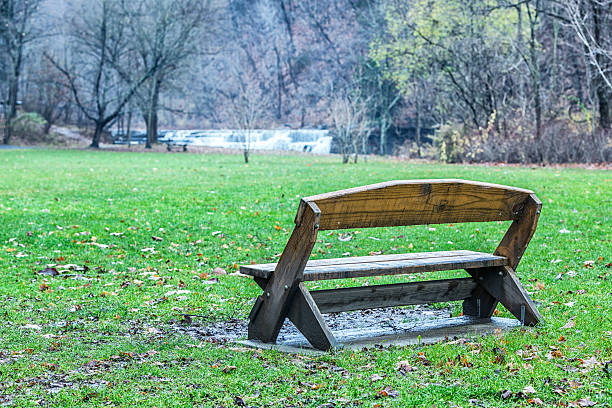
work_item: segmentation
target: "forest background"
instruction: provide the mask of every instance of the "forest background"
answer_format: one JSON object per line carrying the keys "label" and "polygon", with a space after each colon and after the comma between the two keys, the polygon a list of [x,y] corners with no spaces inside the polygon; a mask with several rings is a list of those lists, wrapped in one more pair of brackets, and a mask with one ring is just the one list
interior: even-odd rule
{"label": "forest background", "polygon": [[612,94],[612,0],[446,0],[254,0],[91,0],[0,0],[0,112],[3,143],[54,142],[56,126],[73,127],[88,136],[92,148],[109,141],[109,129],[146,129],[148,146],[155,145],[160,128],[329,128],[334,136],[334,150],[347,157],[376,153],[440,159],[449,162],[499,161],[504,162],[609,162],[612,158],[610,98]]}

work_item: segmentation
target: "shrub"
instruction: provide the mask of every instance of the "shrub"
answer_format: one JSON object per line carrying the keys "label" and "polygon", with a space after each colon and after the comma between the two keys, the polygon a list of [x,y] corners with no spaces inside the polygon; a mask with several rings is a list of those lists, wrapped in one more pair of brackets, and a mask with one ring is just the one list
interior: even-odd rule
{"label": "shrub", "polygon": [[47,138],[44,132],[44,127],[46,123],[45,119],[35,112],[20,113],[12,123],[13,134],[15,138],[25,142],[35,143],[36,142],[45,142]]}
{"label": "shrub", "polygon": [[[437,159],[448,163],[471,162],[539,163],[599,163],[612,161],[612,131],[604,129],[594,129],[589,121],[579,123],[568,119],[551,120],[544,124],[541,137],[536,140],[534,129],[520,123],[505,123],[502,131],[495,126],[495,115],[493,114],[486,128],[477,130],[469,129],[462,125],[454,123],[446,124],[439,128],[434,137],[434,146],[437,152]],[[405,144],[398,152],[403,155],[410,156],[410,144]]]}

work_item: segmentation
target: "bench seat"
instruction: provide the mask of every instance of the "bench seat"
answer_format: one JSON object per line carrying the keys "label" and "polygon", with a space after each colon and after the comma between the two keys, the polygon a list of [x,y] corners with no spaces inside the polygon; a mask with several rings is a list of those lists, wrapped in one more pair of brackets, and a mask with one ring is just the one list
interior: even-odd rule
{"label": "bench seat", "polygon": [[[449,251],[413,253],[340,258],[313,260],[307,262],[303,275],[303,281],[309,281],[366,277],[373,276],[402,274],[449,270],[505,266],[509,264],[507,258],[486,253],[463,250]],[[240,271],[245,274],[264,279],[269,279],[276,267],[276,262],[267,264],[245,265],[240,267]]]}

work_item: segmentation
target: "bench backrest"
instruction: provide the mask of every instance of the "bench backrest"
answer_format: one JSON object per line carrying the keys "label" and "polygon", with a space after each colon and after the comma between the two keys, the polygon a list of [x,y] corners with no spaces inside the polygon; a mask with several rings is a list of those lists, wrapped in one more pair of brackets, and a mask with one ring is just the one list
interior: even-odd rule
{"label": "bench backrest", "polygon": [[314,204],[320,209],[319,230],[432,224],[516,220],[520,217],[525,203],[533,192],[529,190],[493,184],[453,179],[441,180],[406,180],[392,181],[307,197],[303,199],[306,203]]}

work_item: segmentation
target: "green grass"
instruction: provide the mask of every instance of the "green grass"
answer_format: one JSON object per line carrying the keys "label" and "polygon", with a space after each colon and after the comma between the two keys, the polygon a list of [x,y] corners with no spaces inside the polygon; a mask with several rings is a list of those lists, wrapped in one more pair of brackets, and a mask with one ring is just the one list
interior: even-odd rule
{"label": "green grass", "polygon": [[[529,406],[541,402],[547,406],[563,406],[587,397],[601,406],[612,405],[612,362],[612,322],[611,245],[612,172],[575,169],[542,169],[426,164],[378,159],[356,165],[341,165],[336,157],[254,155],[249,166],[233,155],[138,154],[101,152],[28,150],[0,152],[0,401],[19,406],[235,406],[243,401],[248,406],[407,406]],[[216,266],[232,272],[236,265],[275,260],[286,242],[300,197],[391,179],[462,178],[532,188],[544,203],[538,229],[518,269],[519,276],[538,304],[546,325],[457,343],[354,352],[342,351],[320,357],[307,357],[204,343],[173,330],[170,325],[185,313],[201,314],[200,322],[246,317],[258,290],[251,280],[226,274],[215,285],[203,282]],[[372,251],[396,252],[465,249],[492,251],[505,231],[506,223],[438,225],[433,232],[426,226],[362,230],[346,243],[327,232],[321,233],[313,254],[318,258],[367,254]],[[55,278],[38,274],[49,264],[88,266],[86,271],[65,271]],[[502,398],[503,389],[516,393],[531,385],[537,393]],[[395,365],[405,359],[415,369],[403,375]],[[183,298],[165,293],[178,288],[192,291]],[[446,272],[426,277],[452,276],[459,272]],[[572,317],[576,327],[561,329]]]}

